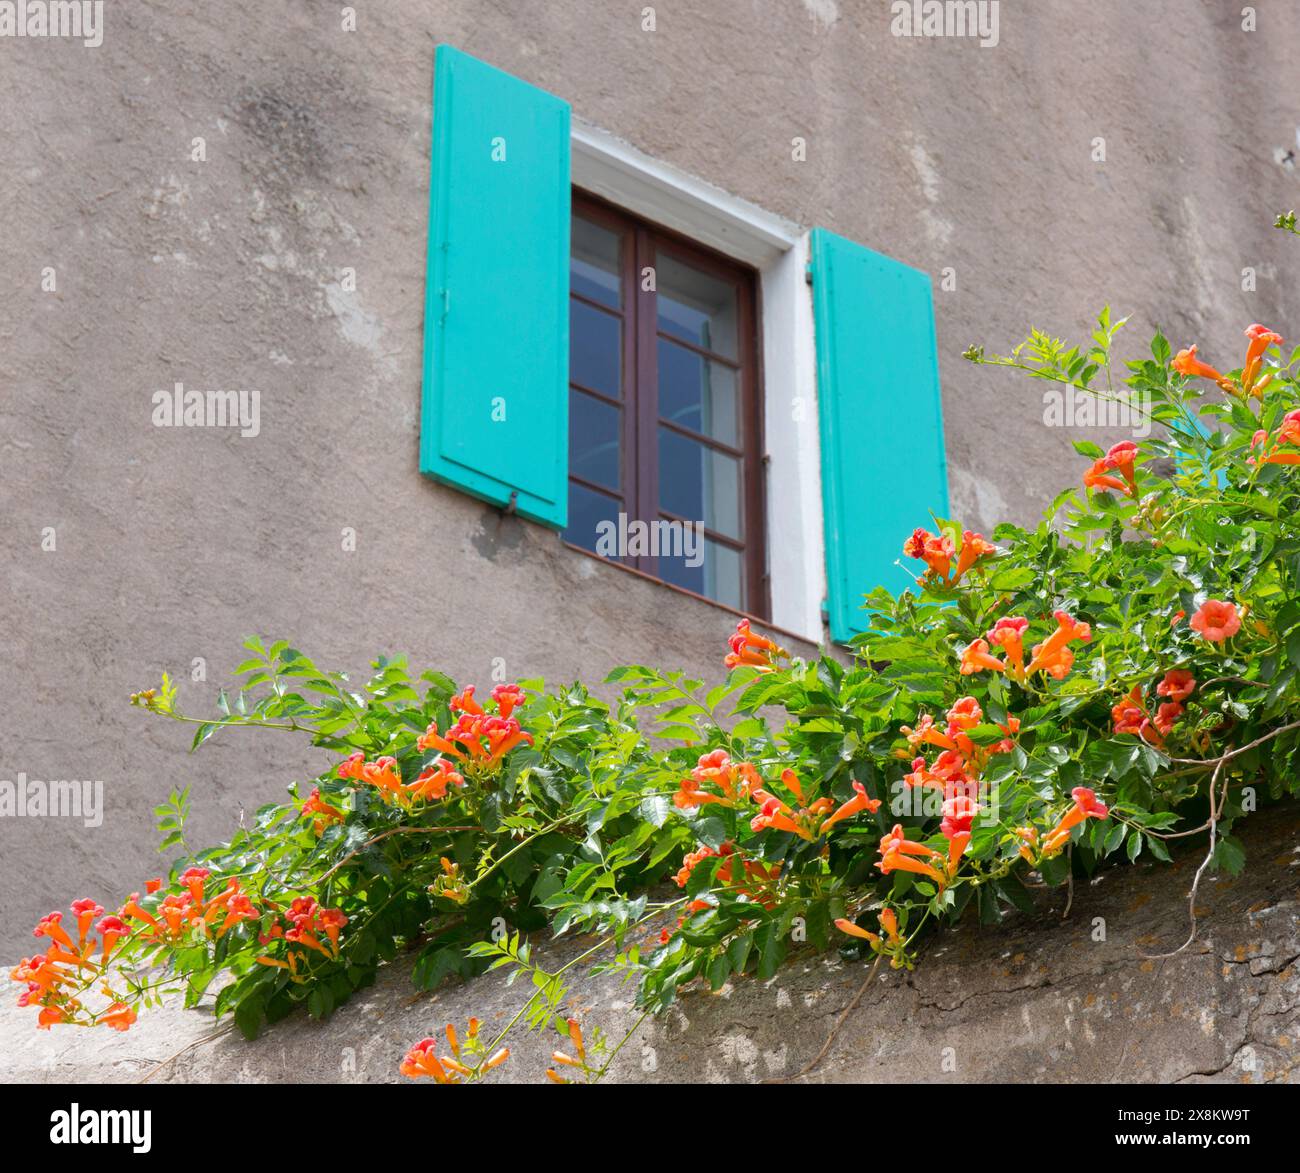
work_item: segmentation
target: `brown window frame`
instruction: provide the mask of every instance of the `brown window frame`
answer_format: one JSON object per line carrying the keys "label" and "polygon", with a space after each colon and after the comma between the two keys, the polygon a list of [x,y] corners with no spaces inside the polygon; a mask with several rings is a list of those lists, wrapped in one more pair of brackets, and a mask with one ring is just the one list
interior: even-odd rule
{"label": "brown window frame", "polygon": [[[621,234],[622,303],[618,311],[570,290],[570,297],[622,319],[621,402],[569,378],[569,388],[621,409],[620,493],[625,511],[634,519],[692,522],[662,508],[659,495],[658,427],[662,427],[740,460],[742,477],[740,540],[705,528],[705,537],[742,554],[742,599],[739,608],[661,579],[653,556],[623,557],[612,561],[660,581],[663,585],[739,613],[763,620],[770,619],[770,585],[766,554],[765,466],[759,336],[760,288],[758,271],[575,187],[572,196],[572,213]],[[658,330],[657,290],[643,290],[639,274],[655,264],[661,250],[737,288],[737,358],[733,359]],[[737,372],[740,400],[739,445],[727,444],[658,416],[658,341],[661,337]],[[609,489],[570,472],[567,480],[609,497]]]}

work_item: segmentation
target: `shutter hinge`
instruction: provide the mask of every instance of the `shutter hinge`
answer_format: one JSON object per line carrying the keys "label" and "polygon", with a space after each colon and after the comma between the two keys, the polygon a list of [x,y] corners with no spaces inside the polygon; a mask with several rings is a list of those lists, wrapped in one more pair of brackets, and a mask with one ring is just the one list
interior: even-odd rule
{"label": "shutter hinge", "polygon": [[814,282],[813,268],[811,262],[806,265],[805,272],[805,280],[807,284],[811,286]]}
{"label": "shutter hinge", "polygon": [[512,490],[510,496],[508,503],[504,507],[504,514],[508,516],[516,515],[518,494],[518,490]]}

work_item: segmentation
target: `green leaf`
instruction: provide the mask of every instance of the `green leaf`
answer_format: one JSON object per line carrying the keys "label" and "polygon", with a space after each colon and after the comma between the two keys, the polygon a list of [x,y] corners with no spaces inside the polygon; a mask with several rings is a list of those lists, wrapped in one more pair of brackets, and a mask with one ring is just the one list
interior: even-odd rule
{"label": "green leaf", "polygon": [[265,1012],[265,1002],[262,994],[258,992],[245,997],[235,1006],[234,1017],[236,1025],[245,1038],[251,1041],[257,1038]]}
{"label": "green leaf", "polygon": [[1216,870],[1221,869],[1234,876],[1239,875],[1244,868],[1246,861],[1246,852],[1239,840],[1231,836],[1225,836],[1218,841],[1213,856],[1212,865]]}
{"label": "green leaf", "polygon": [[661,795],[651,795],[641,800],[638,809],[639,816],[654,827],[662,827],[666,821],[672,809],[671,801],[665,796]]}
{"label": "green leaf", "polygon": [[779,922],[770,922],[757,933],[755,938],[759,951],[759,960],[757,974],[760,980],[765,980],[775,975],[786,955],[788,946],[784,926]]}

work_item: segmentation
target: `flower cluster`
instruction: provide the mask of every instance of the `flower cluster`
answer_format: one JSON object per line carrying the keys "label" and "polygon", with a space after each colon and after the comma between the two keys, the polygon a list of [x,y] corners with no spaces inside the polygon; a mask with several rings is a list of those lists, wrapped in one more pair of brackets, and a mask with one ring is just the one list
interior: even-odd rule
{"label": "flower cluster", "polygon": [[793,808],[778,796],[763,788],[756,774],[749,787],[749,796],[760,805],[759,813],[751,819],[751,830],[757,832],[769,828],[794,834],[810,842],[828,832],[834,825],[863,811],[874,813],[881,807],[881,800],[870,798],[861,782],[853,780],[854,796],[837,807],[831,798],[824,796],[810,802],[805,796],[802,784],[793,770],[784,769],[780,780],[799,806]]}
{"label": "flower cluster", "polygon": [[730,651],[724,658],[724,665],[728,670],[743,666],[753,667],[762,672],[769,672],[778,668],[780,658],[789,659],[789,652],[768,638],[752,633],[749,619],[743,619],[738,622],[735,633],[729,638],[728,644]]}
{"label": "flower cluster", "polygon": [[327,827],[334,822],[343,822],[345,817],[343,812],[325,802],[318,787],[313,787],[307,799],[299,809],[300,817],[313,819],[313,832],[319,838]]}
{"label": "flower cluster", "polygon": [[1268,463],[1291,465],[1300,464],[1300,409],[1285,414],[1277,430],[1272,435],[1265,429],[1256,430],[1250,448],[1261,450],[1259,456],[1248,458],[1247,464]]}
{"label": "flower cluster", "polygon": [[1021,842],[1019,853],[1031,866],[1037,866],[1045,859],[1059,853],[1069,842],[1073,828],[1090,817],[1104,820],[1109,817],[1109,808],[1097,799],[1093,790],[1083,787],[1076,787],[1071,792],[1073,804],[1051,831],[1041,838],[1036,828],[1028,827],[1016,828],[1015,833]]}
{"label": "flower cluster", "polygon": [[1240,381],[1235,381],[1197,358],[1197,346],[1193,345],[1177,354],[1171,364],[1172,369],[1181,375],[1204,378],[1214,382],[1227,393],[1239,398],[1251,396],[1260,400],[1273,378],[1273,371],[1260,377],[1265,352],[1271,345],[1281,345],[1284,340],[1278,333],[1260,324],[1253,324],[1244,332],[1249,341]]}
{"label": "flower cluster", "polygon": [[[434,721],[416,743],[422,752],[432,749],[457,760],[464,771],[472,775],[485,776],[496,772],[509,752],[520,744],[533,745],[533,738],[512,714],[526,699],[526,694],[516,683],[494,687],[491,696],[497,707],[496,715],[489,715],[474,697],[474,686],[469,686],[451,698],[450,709],[459,717],[445,733],[440,733]],[[444,770],[443,776],[458,785],[464,784],[459,774]],[[425,779],[435,767],[430,767],[420,777]],[[441,792],[445,793],[447,783],[441,782]]]}
{"label": "flower cluster", "polygon": [[[673,800],[676,807],[683,810],[694,809],[707,804],[714,803],[729,807],[736,807],[744,786],[740,781],[740,767],[733,764],[725,750],[719,749],[701,756],[689,778],[682,779]],[[722,793],[718,795],[704,789],[706,783],[716,786]]]}
{"label": "flower cluster", "polygon": [[1136,498],[1138,493],[1135,469],[1135,462],[1140,450],[1133,441],[1123,441],[1112,446],[1106,454],[1095,462],[1084,476],[1083,483],[1086,488],[1093,490],[1113,490]]}
{"label": "flower cluster", "polygon": [[890,907],[884,907],[879,911],[878,918],[884,937],[864,929],[852,921],[842,918],[835,921],[836,927],[846,934],[868,941],[871,947],[879,956],[889,956],[892,968],[898,969],[908,965],[905,950],[905,943],[900,934],[896,913]]}
{"label": "flower cluster", "polygon": [[331,960],[338,960],[340,931],[349,921],[340,909],[323,909],[312,896],[303,896],[293,900],[281,920],[259,935],[259,942],[264,946],[281,939],[288,945],[284,959],[263,954],[255,959],[259,964],[287,970],[295,980],[300,980],[299,967],[306,961],[308,949],[320,954]]}
{"label": "flower cluster", "polygon": [[[916,581],[923,585],[929,581],[951,586],[959,582],[967,572],[984,560],[996,554],[997,548],[981,535],[968,530],[963,532],[961,549],[959,553],[952,538],[946,534],[937,535],[918,527],[903,545],[905,556],[926,562],[927,572]],[[955,571],[953,567],[953,558],[957,559]]]}
{"label": "flower cluster", "polygon": [[[708,859],[717,858],[722,861],[714,875],[716,882],[725,886],[734,886],[735,891],[762,902],[766,899],[767,894],[762,891],[763,886],[772,883],[780,876],[781,864],[766,865],[757,860],[745,858],[737,852],[734,842],[726,841],[717,849],[705,845],[686,855],[682,866],[674,876],[674,881],[680,889],[686,887],[695,868]],[[740,877],[736,875],[735,864],[740,863]]]}
{"label": "flower cluster", "polygon": [[880,843],[881,858],[876,865],[885,874],[900,869],[927,876],[943,887],[955,876],[969,842],[974,819],[983,809],[977,800],[980,792],[979,776],[993,755],[1012,752],[1021,722],[1014,716],[998,726],[1005,736],[988,747],[975,743],[969,732],[984,721],[983,710],[974,696],[965,696],[947,711],[945,728],[940,729],[929,714],[923,714],[915,727],[901,727],[912,753],[927,745],[941,750],[931,766],[923,755],[913,758],[912,771],[903,778],[908,789],[936,789],[942,794],[940,831],[948,841],[947,855],[906,839],[900,824]]}
{"label": "flower cluster", "polygon": [[439,1084],[453,1084],[479,1078],[487,1072],[501,1065],[510,1057],[509,1048],[502,1048],[490,1057],[473,1065],[467,1064],[464,1060],[472,1060],[481,1055],[484,1049],[479,1039],[480,1021],[476,1018],[469,1018],[463,1047],[453,1024],[447,1023],[445,1034],[450,1056],[439,1057],[436,1052],[440,1042],[432,1037],[423,1039],[407,1052],[399,1067],[400,1074],[412,1078],[429,1077]]}
{"label": "flower cluster", "polygon": [[[552,1053],[552,1060],[556,1065],[581,1071],[589,1081],[595,1073],[588,1063],[585,1042],[580,1024],[576,1019],[569,1017],[566,1023],[569,1038],[575,1052],[576,1058],[558,1050]],[[570,1079],[560,1075],[554,1068],[547,1068],[546,1076],[552,1083],[563,1084],[572,1083]]]}
{"label": "flower cluster", "polygon": [[[733,763],[724,749],[719,749],[701,756],[690,777],[681,781],[673,802],[681,810],[695,809],[710,803],[736,809],[746,798],[760,807],[751,820],[751,829],[757,832],[768,828],[793,833],[809,842],[826,833],[838,823],[863,811],[874,813],[881,805],[881,800],[870,798],[861,782],[852,782],[854,796],[837,807],[833,799],[824,795],[810,802],[797,775],[788,768],[781,773],[781,782],[797,806],[792,806],[765,786],[756,769],[749,762]],[[720,794],[704,789],[706,783],[716,787]]]}
{"label": "flower cluster", "polygon": [[62,926],[63,913],[53,911],[39,921],[32,934],[49,942],[45,952],[22,958],[10,972],[10,979],[24,986],[17,1003],[20,1007],[39,1006],[37,1028],[46,1029],[57,1023],[104,1025],[124,1032],[136,1019],[136,1011],[110,990],[104,990],[111,1000],[107,1007],[97,1012],[89,1012],[81,999],[107,969],[119,943],[130,934],[129,926],[118,916],[103,916],[104,908],[89,898],[72,902],[71,910],[76,920],[76,939]]}
{"label": "flower cluster", "polygon": [[[396,758],[384,755],[373,762],[366,762],[363,751],[357,751],[348,757],[337,769],[340,777],[364,782],[377,787],[385,801],[408,807],[417,802],[433,801],[444,798],[450,786],[463,787],[465,780],[446,759],[440,758],[425,768],[412,783],[403,783]],[[308,801],[312,813],[319,813],[319,808]],[[303,815],[309,813],[309,808],[304,806]],[[313,792],[314,799],[319,792]]]}
{"label": "flower cluster", "polygon": [[973,793],[980,773],[992,755],[1011,752],[1014,747],[1014,738],[1021,728],[1019,719],[1010,715],[1006,724],[997,726],[1006,736],[989,747],[975,744],[968,732],[983,723],[984,715],[976,697],[966,696],[957,701],[946,713],[946,728],[940,729],[929,714],[922,714],[916,727],[903,726],[900,731],[907,738],[910,751],[917,752],[923,746],[934,746],[941,750],[932,768],[921,755],[912,760],[913,772],[905,776],[904,782],[909,788],[930,787],[943,790],[946,798],[956,792]]}
{"label": "flower cluster", "polygon": [[[254,906],[237,878],[228,879],[225,888],[211,897],[206,896],[206,889],[211,873],[208,868],[190,867],[179,876],[182,892],[168,894],[151,911],[142,906],[140,893],[131,893],[119,914],[121,918],[140,924],[139,935],[143,940],[171,945],[198,935],[219,940],[240,922],[260,919],[263,913]],[[149,881],[148,890],[152,896],[161,886],[161,880]]]}
{"label": "flower cluster", "polygon": [[441,856],[440,861],[441,873],[428,889],[433,895],[443,897],[461,905],[467,903],[470,898],[470,886],[466,882],[459,864],[452,861],[446,856]]}
{"label": "flower cluster", "polygon": [[[1069,674],[1075,656],[1069,645],[1075,641],[1088,642],[1092,638],[1089,624],[1077,621],[1065,611],[1058,610],[1053,614],[1058,626],[1045,640],[1032,648],[1030,662],[1025,664],[1023,640],[1030,621],[1020,617],[1005,617],[998,620],[984,638],[972,641],[963,652],[960,665],[961,675],[972,675],[986,670],[1002,672],[1023,684],[1034,672],[1045,672],[1059,680]],[[1002,661],[991,654],[990,645],[1001,647],[1006,657]]]}
{"label": "flower cluster", "polygon": [[1157,696],[1168,698],[1159,706],[1153,718],[1147,710],[1141,685],[1135,685],[1129,694],[1112,708],[1112,720],[1115,733],[1136,735],[1153,746],[1161,747],[1184,711],[1183,702],[1197,686],[1194,676],[1186,670],[1170,670],[1157,686]]}

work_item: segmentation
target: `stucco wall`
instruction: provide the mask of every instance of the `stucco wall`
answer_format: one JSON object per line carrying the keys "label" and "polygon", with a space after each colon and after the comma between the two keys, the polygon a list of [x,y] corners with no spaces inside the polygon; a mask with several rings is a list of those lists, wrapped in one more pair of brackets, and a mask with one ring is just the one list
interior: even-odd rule
{"label": "stucco wall", "polygon": [[[642,31],[642,4],[361,1],[356,32],[342,32],[337,4],[261,0],[107,2],[105,44],[0,40],[0,555],[7,579],[0,607],[0,777],[104,779],[105,823],[93,831],[65,820],[0,820],[0,949],[23,949],[32,919],[66,896],[116,901],[157,869],[149,810],[173,784],[194,783],[196,841],[226,835],[241,809],[273,798],[318,760],[282,734],[231,735],[187,760],[184,731],[127,708],[126,695],[172,670],[190,707],[206,711],[250,631],[287,636],[328,665],[360,669],[372,652],[404,650],[467,681],[486,681],[497,656],[512,675],[597,676],[630,657],[714,672],[729,616],[560,547],[557,538],[420,478],[416,467],[433,46],[446,40],[571,100],[575,112],[651,153],[794,221],[824,225],[934,273],[955,268],[958,290],[936,294],[954,513],[972,523],[1031,518],[1077,465],[1065,432],[1046,429],[1031,386],[960,362],[966,344],[1012,345],[1031,321],[1076,336],[1105,300],[1232,366],[1248,321],[1297,327],[1297,289],[1271,216],[1298,203],[1296,174],[1273,162],[1274,148],[1295,144],[1300,11],[1285,0],[1258,3],[1259,32],[1240,31],[1240,4],[1174,0],[1002,3],[999,46],[891,38],[887,4],[842,0],[716,0],[656,5],[656,32]],[[260,389],[261,435],[151,426],[151,395],[179,381],[196,388]],[[1258,293],[1240,291],[1242,267],[1258,267]],[[188,681],[193,657],[206,659],[207,682]],[[207,161],[190,161],[194,137],[207,140]],[[41,291],[43,268],[55,268],[58,292]],[[1091,161],[1095,137],[1106,138],[1108,162]],[[794,136],[808,141],[807,161],[791,160]],[[357,271],[355,295],[338,285],[345,267]],[[356,553],[340,548],[344,526],[357,531]],[[863,436],[864,451],[906,438]],[[41,549],[43,528],[55,527],[57,550]]]}

